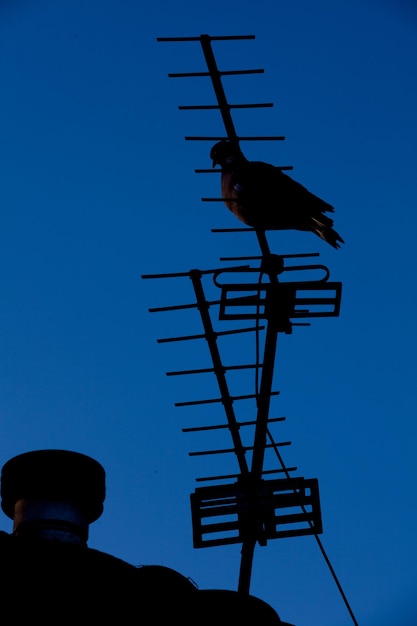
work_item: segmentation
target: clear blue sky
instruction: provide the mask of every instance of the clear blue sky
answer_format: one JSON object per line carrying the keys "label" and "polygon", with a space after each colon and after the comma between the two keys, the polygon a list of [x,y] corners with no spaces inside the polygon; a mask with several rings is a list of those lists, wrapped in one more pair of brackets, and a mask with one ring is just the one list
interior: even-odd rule
{"label": "clear blue sky", "polygon": [[[212,234],[211,228],[230,228],[239,225],[220,203],[204,204],[200,197],[218,195],[218,177],[195,174],[194,169],[211,167],[208,142],[186,142],[184,136],[224,133],[218,112],[180,112],[178,105],[215,103],[208,79],[168,79],[168,72],[205,71],[204,59],[198,44],[159,43],[156,37],[254,34],[255,41],[216,44],[217,63],[224,69],[265,68],[265,75],[224,79],[229,102],[273,101],[275,108],[235,113],[238,133],[286,135],[286,142],[246,144],[247,157],[293,166],[292,176],[336,207],[335,226],[347,243],[337,252],[309,233],[281,232],[269,236],[274,253],[316,252],[343,287],[341,317],[321,320],[278,339],[274,411],[288,419],[274,431],[277,439],[293,441],[282,453],[288,465],[297,465],[299,476],[319,478],[324,534],[320,536],[360,626],[416,626],[417,561],[415,488],[417,476],[416,328],[417,142],[417,6],[410,0],[191,1],[65,0],[2,0],[0,4],[0,356],[0,464],[22,452],[43,448],[63,448],[89,454],[103,464],[108,477],[104,515],[91,527],[89,545],[135,564],[165,564],[194,579],[199,587],[237,589],[240,546],[194,550],[188,500],[197,476],[217,474],[224,460],[189,458],[188,451],[210,447],[196,435],[184,434],[180,429],[202,423],[196,409],[174,407],[175,402],[214,395],[213,380],[165,376],[166,371],[210,366],[208,352],[177,345],[157,344],[157,338],[201,331],[198,314],[149,314],[149,307],[187,302],[192,295],[187,281],[142,281],[142,274],[218,268],[219,257],[259,253],[254,234]],[[300,626],[349,626],[352,621],[313,537],[276,540],[255,551],[251,592],[272,605],[283,619]],[[243,342],[235,362],[251,362],[254,348]],[[11,521],[3,515],[0,528],[11,532]],[[221,414],[206,413],[203,419],[218,421]]]}

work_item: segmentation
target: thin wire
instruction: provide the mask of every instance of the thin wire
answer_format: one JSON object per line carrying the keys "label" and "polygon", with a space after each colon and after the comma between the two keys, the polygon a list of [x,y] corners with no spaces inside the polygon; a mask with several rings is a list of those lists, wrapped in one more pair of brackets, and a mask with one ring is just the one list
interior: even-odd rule
{"label": "thin wire", "polygon": [[[330,561],[330,560],[318,535],[314,532],[314,536],[324,559],[338,588],[347,609],[355,626],[359,626],[355,616],[344,592],[340,582]],[[269,429],[267,429],[267,434],[273,446],[275,452],[284,471],[287,478],[291,478],[290,474],[274,441],[271,433]],[[299,505],[305,515],[307,512],[304,505]],[[312,522],[308,520],[310,527],[313,528]]]}
{"label": "thin wire", "polygon": [[259,381],[260,349],[259,345],[260,325],[259,321],[260,317],[260,294],[261,292],[260,287],[262,283],[262,279],[264,272],[261,270],[259,274],[258,283],[257,303],[256,312],[256,321],[255,344],[255,389],[256,403],[258,406],[259,390]]}

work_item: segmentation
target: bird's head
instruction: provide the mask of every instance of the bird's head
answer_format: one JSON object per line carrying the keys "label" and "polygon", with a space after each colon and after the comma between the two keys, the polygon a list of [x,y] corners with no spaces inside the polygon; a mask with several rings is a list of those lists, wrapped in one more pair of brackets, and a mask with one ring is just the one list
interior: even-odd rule
{"label": "bird's head", "polygon": [[223,140],[215,144],[211,149],[210,153],[210,157],[212,161],[212,165],[213,169],[217,164],[223,168],[229,166],[227,165],[232,165],[243,158],[244,158],[238,144],[234,144],[228,141]]}

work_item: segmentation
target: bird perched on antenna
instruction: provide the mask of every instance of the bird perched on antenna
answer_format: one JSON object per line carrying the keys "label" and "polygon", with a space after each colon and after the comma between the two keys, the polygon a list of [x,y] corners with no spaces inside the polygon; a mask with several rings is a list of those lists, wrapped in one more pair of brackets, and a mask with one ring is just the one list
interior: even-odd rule
{"label": "bird perched on antenna", "polygon": [[313,232],[336,249],[344,242],[340,235],[333,229],[333,220],[324,213],[334,213],[333,207],[310,192],[303,186],[282,172],[280,168],[268,163],[247,160],[237,143],[222,140],[212,147],[210,154],[214,167],[218,164],[222,167],[221,184],[221,193],[227,207],[241,222],[258,230],[280,230],[293,229]]}

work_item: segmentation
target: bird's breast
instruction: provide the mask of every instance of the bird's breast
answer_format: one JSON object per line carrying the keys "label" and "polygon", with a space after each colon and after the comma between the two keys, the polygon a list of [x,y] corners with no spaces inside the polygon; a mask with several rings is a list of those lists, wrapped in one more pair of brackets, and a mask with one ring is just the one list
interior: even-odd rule
{"label": "bird's breast", "polygon": [[253,226],[253,203],[249,201],[247,190],[244,184],[240,182],[238,178],[232,173],[227,172],[222,174],[221,188],[222,196],[227,207],[241,222],[249,226]]}

